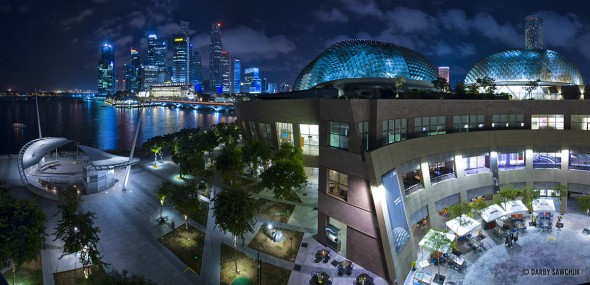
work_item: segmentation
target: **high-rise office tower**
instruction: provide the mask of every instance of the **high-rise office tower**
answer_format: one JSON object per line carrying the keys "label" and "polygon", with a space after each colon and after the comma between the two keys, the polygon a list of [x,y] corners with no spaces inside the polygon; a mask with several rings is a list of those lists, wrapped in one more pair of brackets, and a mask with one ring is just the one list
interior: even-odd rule
{"label": "high-rise office tower", "polygon": [[98,62],[98,96],[106,96],[113,95],[116,91],[116,79],[114,56],[114,51],[113,46],[105,43],[101,48],[101,57]]}
{"label": "high-rise office tower", "polygon": [[138,51],[135,49],[131,48],[131,60],[130,64],[125,64],[125,80],[126,84],[124,89],[132,93],[136,93],[140,91],[143,86],[142,81],[143,69],[141,64],[141,60]]}
{"label": "high-rise office tower", "polygon": [[173,59],[172,82],[177,83],[190,83],[189,77],[190,63],[189,40],[185,34],[176,34],[173,38]]}
{"label": "high-rise office tower", "polygon": [[220,73],[222,90],[221,93],[225,93],[226,94],[230,93],[231,85],[231,69],[231,57],[229,52],[223,51],[221,54],[220,69]]}
{"label": "high-rise office tower", "polygon": [[195,91],[199,92],[203,92],[202,81],[203,83],[202,72],[202,68],[201,57],[196,49],[193,50],[192,44],[189,45],[190,57],[190,73],[189,77],[191,83],[194,87]]}
{"label": "high-rise office tower", "polygon": [[525,48],[530,49],[543,49],[543,20],[540,16],[536,15],[530,15],[525,18]]}
{"label": "high-rise office tower", "polygon": [[233,78],[232,83],[231,85],[233,89],[232,93],[237,94],[241,92],[241,64],[239,59],[237,58],[233,58],[232,56],[232,70]]}
{"label": "high-rise office tower", "polygon": [[261,93],[261,81],[259,75],[259,68],[255,67],[250,67],[252,68],[246,68],[244,71],[244,92],[247,93],[251,93],[256,94]]}
{"label": "high-rise office tower", "polygon": [[166,59],[167,47],[165,39],[158,39],[157,35],[151,33],[148,37],[148,54],[146,62],[146,65],[151,65],[159,67],[166,67]]}
{"label": "high-rise office tower", "polygon": [[221,67],[222,55],[223,47],[221,39],[221,27],[220,22],[212,25],[210,33],[209,58],[209,80],[211,85],[211,89],[215,93],[220,94],[223,90],[222,82]]}
{"label": "high-rise office tower", "polygon": [[448,84],[450,81],[450,71],[449,67],[438,67],[438,76],[444,78],[447,82]]}
{"label": "high-rise office tower", "polygon": [[151,85],[161,83],[164,81],[160,81],[160,68],[154,65],[146,65],[144,66],[143,67],[143,87],[140,89],[143,90],[148,91],[151,86]]}

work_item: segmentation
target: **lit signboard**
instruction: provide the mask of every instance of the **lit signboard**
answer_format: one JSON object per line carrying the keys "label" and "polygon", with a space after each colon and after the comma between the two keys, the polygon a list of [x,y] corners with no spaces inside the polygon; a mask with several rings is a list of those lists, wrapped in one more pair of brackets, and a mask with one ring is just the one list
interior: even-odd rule
{"label": "lit signboard", "polygon": [[397,253],[409,242],[409,230],[399,182],[396,171],[395,169],[382,176],[382,182],[385,189],[385,200],[387,207],[391,230],[390,234],[393,234],[393,241]]}
{"label": "lit signboard", "polygon": [[181,42],[185,39],[181,38],[175,38],[175,40],[173,41],[177,42]]}

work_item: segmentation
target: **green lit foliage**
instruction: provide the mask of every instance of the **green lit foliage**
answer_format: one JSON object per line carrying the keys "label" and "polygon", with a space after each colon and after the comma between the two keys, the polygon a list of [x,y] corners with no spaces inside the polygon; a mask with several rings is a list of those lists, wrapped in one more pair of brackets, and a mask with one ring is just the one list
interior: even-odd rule
{"label": "green lit foliage", "polygon": [[13,272],[18,265],[33,260],[38,256],[45,237],[44,231],[47,218],[39,206],[28,200],[19,200],[14,198],[4,183],[0,181],[0,268],[4,268],[7,264],[4,263],[11,259],[13,263]]}
{"label": "green lit foliage", "polygon": [[266,165],[270,159],[271,153],[270,147],[266,143],[256,140],[250,140],[246,145],[242,147],[243,160],[246,165],[251,173],[255,175],[257,174],[257,169],[262,165]]}
{"label": "green lit foliage", "polygon": [[275,198],[279,199],[283,199],[289,195],[294,189],[297,189],[305,185],[307,181],[303,165],[303,155],[301,149],[293,146],[289,143],[282,143],[279,151],[274,155],[272,165],[261,174],[261,182],[262,186],[273,190]]}
{"label": "green lit foliage", "polygon": [[242,154],[241,149],[235,145],[230,144],[225,146],[222,150],[216,162],[216,168],[221,171],[223,179],[231,185],[237,180],[238,176],[242,174],[244,168],[244,164],[242,160]]}

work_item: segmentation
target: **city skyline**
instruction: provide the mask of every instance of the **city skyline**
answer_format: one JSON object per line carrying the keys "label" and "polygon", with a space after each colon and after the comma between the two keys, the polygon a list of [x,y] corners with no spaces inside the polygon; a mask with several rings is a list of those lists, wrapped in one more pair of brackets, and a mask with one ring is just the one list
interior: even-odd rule
{"label": "city skyline", "polygon": [[[514,9],[506,10],[506,1],[470,5],[465,1],[440,1],[433,3],[414,3],[407,1],[392,3],[370,0],[349,0],[281,5],[268,1],[245,3],[227,1],[197,5],[183,1],[134,1],[120,5],[114,10],[109,5],[109,0],[93,0],[65,6],[66,1],[59,1],[54,6],[38,1],[28,1],[16,3],[3,1],[0,5],[2,31],[10,45],[3,45],[0,60],[0,89],[32,90],[36,89],[96,89],[96,65],[100,56],[100,46],[107,42],[114,46],[117,76],[121,77],[124,63],[130,62],[129,48],[137,48],[142,59],[147,57],[147,36],[153,32],[160,38],[169,39],[180,30],[180,20],[192,22],[188,33],[194,48],[200,55],[203,63],[209,63],[210,28],[212,23],[221,23],[224,49],[242,61],[242,67],[258,66],[268,81],[292,84],[301,69],[329,45],[340,40],[352,38],[385,40],[416,50],[431,59],[436,66],[450,66],[452,84],[464,79],[469,68],[486,55],[503,50],[523,46],[525,17],[529,15],[540,15],[543,19],[543,36],[544,48],[556,50],[578,65],[585,80],[590,79],[590,52],[582,48],[590,41],[589,18],[578,12],[583,10],[584,4],[569,1],[555,8],[550,1],[539,1],[534,7],[523,3],[510,3]],[[208,74],[209,65],[203,64],[203,74]]]}

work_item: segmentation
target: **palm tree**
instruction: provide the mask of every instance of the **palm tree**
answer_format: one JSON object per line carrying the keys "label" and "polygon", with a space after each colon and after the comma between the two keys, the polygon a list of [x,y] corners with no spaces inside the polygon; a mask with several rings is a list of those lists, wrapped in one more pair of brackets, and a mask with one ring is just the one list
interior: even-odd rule
{"label": "palm tree", "polygon": [[162,216],[162,214],[163,206],[167,196],[169,196],[171,192],[172,192],[175,185],[171,182],[170,181],[166,181],[161,184],[156,190],[156,194],[160,200],[161,207],[160,212],[160,216],[158,220],[161,224],[164,220]]}
{"label": "palm tree", "polygon": [[240,190],[230,190],[228,189],[218,194],[212,199],[215,223],[224,233],[230,232],[234,237],[233,242],[235,253],[235,258],[234,260],[236,272],[239,272],[237,265],[237,250],[236,245],[238,237],[243,243],[244,235],[247,233],[253,233],[256,220],[255,216],[257,212],[258,206],[255,199],[247,192]]}

